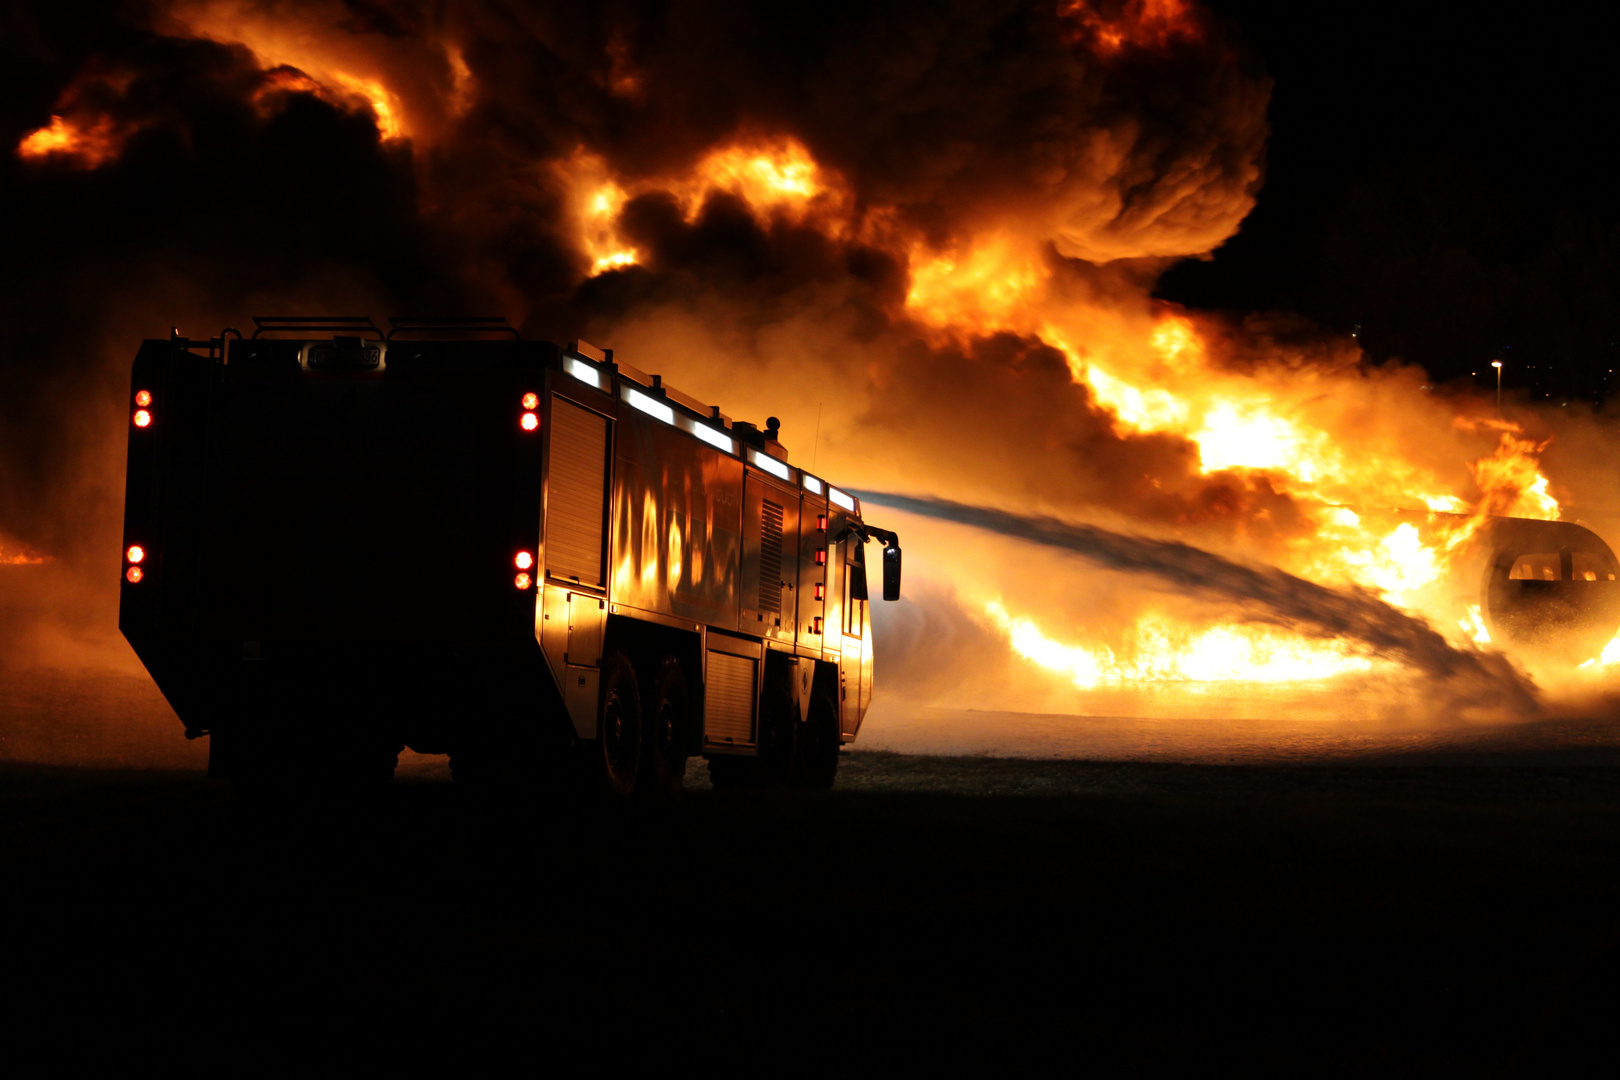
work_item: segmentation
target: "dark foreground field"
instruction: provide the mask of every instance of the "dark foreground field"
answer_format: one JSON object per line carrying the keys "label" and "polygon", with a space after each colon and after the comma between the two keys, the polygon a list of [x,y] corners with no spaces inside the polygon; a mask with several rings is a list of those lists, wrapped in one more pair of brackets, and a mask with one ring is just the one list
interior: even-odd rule
{"label": "dark foreground field", "polygon": [[1223,1062],[1296,1075],[1561,1075],[1609,1055],[1620,992],[1620,772],[1604,767],[1229,766],[1015,761],[851,753],[833,794],[689,794],[669,803],[516,805],[479,802],[425,773],[365,805],[247,804],[194,772],[97,771],[14,764],[1,766],[7,1036],[50,1046],[66,1071],[90,1054],[158,1064],[191,1056],[297,1073],[401,1060],[468,1067],[515,1050],[526,1068],[620,1071],[752,1073],[1096,1070],[1106,1075],[1206,1069]]}

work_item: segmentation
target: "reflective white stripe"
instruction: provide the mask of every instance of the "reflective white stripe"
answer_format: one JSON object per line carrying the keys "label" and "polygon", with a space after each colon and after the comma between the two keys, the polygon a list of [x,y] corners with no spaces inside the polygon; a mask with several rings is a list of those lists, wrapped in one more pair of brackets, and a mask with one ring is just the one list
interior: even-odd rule
{"label": "reflective white stripe", "polygon": [[828,491],[830,500],[846,510],[853,512],[855,509],[855,501],[853,497],[835,488],[829,487]]}
{"label": "reflective white stripe", "polygon": [[686,419],[682,426],[703,441],[728,453],[735,453],[735,443],[733,439],[721,432],[701,422]]}
{"label": "reflective white stripe", "polygon": [[601,374],[597,369],[579,360],[571,358],[564,358],[564,369],[570,375],[599,389],[604,389]]}
{"label": "reflective white stripe", "polygon": [[823,484],[819,479],[808,474],[801,474],[804,488],[814,493],[819,494],[823,492]]}
{"label": "reflective white stripe", "polygon": [[669,406],[625,385],[622,389],[624,399],[635,408],[667,423],[673,424],[675,420],[674,410]]}
{"label": "reflective white stripe", "polygon": [[787,465],[767,455],[754,451],[749,451],[749,460],[762,469],[782,479],[787,480],[791,478],[790,470]]}

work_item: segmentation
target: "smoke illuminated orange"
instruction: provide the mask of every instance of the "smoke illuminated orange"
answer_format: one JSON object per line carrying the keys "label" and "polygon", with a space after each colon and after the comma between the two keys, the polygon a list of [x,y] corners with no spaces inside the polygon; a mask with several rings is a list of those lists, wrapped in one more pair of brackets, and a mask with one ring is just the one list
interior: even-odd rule
{"label": "smoke illuminated orange", "polygon": [[590,276],[639,264],[643,255],[619,232],[619,217],[628,200],[640,195],[660,191],[672,197],[688,221],[694,220],[710,198],[720,193],[735,196],[762,218],[779,213],[798,220],[819,213],[824,230],[835,237],[847,234],[847,196],[840,183],[823,172],[800,141],[785,138],[741,142],[714,150],[681,173],[626,183],[612,176],[604,158],[581,148],[562,168],[562,179],[571,191],[579,228],[579,243],[590,259]]}
{"label": "smoke illuminated orange", "polygon": [[17,148],[18,155],[25,159],[41,160],[56,157],[66,159],[83,168],[95,168],[116,157],[119,147],[111,121],[104,118],[87,127],[54,114],[49,125],[36,130],[23,138]]}
{"label": "smoke illuminated orange", "polygon": [[1072,28],[1069,36],[1072,44],[1088,40],[1099,53],[1110,55],[1129,49],[1165,49],[1178,40],[1196,38],[1199,33],[1198,25],[1184,0],[1127,0],[1116,8],[1112,17],[1099,10],[1093,0],[1063,0],[1059,7],[1059,14]]}

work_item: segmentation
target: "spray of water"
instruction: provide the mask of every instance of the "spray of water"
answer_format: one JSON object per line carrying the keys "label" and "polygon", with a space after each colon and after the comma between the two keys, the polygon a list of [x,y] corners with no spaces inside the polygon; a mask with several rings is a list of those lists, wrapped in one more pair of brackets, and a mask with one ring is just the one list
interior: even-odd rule
{"label": "spray of water", "polygon": [[858,494],[866,506],[882,506],[921,516],[970,526],[1015,539],[1073,553],[1103,568],[1153,579],[1164,588],[1232,606],[1242,620],[1279,626],[1314,638],[1343,640],[1373,656],[1398,661],[1442,688],[1447,708],[1526,718],[1539,712],[1536,689],[1529,677],[1501,653],[1453,645],[1424,620],[1402,612],[1361,587],[1338,589],[1312,582],[1271,566],[1243,564],[1182,542],[1114,532],[1100,527],[933,498],[920,498],[865,490]]}

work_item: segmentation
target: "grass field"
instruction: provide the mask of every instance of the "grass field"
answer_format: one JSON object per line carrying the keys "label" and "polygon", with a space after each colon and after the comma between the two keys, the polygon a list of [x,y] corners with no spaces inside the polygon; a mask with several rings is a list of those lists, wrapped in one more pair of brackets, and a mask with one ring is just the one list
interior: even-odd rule
{"label": "grass field", "polygon": [[423,771],[366,805],[245,804],[193,771],[89,770],[13,763],[0,767],[10,1018],[72,1056],[99,1049],[166,1054],[203,1050],[241,1063],[308,1062],[309,1047],[336,1036],[348,1054],[472,1059],[516,1044],[542,1065],[570,1047],[612,1066],[699,1061],[708,1072],[1099,1071],[1106,1075],[1202,1071],[1222,1061],[1256,1071],[1317,1075],[1565,1075],[1606,1048],[1620,989],[1620,773],[1603,766],[1223,766],[927,757],[850,752],[831,794],[690,792],[674,801],[622,804],[476,801]]}

